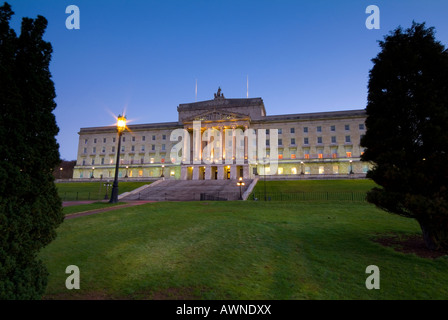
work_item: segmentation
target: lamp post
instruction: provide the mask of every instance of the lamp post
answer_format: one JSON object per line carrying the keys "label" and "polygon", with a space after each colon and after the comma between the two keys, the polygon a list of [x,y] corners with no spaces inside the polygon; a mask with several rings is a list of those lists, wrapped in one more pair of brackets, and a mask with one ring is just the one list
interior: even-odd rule
{"label": "lamp post", "polygon": [[305,162],[301,161],[301,175],[304,175],[304,170],[303,165],[304,167],[304,163]]}
{"label": "lamp post", "polygon": [[62,173],[63,169],[61,166],[60,169],[59,179],[62,179]]}
{"label": "lamp post", "polygon": [[126,127],[126,117],[121,115],[119,115],[117,121],[118,143],[117,153],[116,164],[114,181],[112,189],[111,196],[109,203],[117,203],[118,201],[118,180],[119,162],[120,158],[121,138],[122,134]]}
{"label": "lamp post", "polygon": [[263,158],[264,172],[264,200],[267,201],[266,188],[266,163],[268,158],[264,157],[266,158]]}
{"label": "lamp post", "polygon": [[239,200],[243,200],[242,195],[242,186],[246,185],[245,184],[243,181],[243,179],[244,178],[240,177],[238,183],[237,181],[237,186],[241,187],[240,188],[240,193]]}
{"label": "lamp post", "polygon": [[163,179],[164,175],[164,165],[162,165],[161,168],[161,176]]}
{"label": "lamp post", "polygon": [[129,166],[126,166],[126,171],[125,178],[128,178],[128,170]]}
{"label": "lamp post", "polygon": [[354,174],[353,169],[352,160],[350,160],[350,174]]}
{"label": "lamp post", "polygon": [[92,167],[92,171],[91,178],[94,178],[94,171],[95,167]]}

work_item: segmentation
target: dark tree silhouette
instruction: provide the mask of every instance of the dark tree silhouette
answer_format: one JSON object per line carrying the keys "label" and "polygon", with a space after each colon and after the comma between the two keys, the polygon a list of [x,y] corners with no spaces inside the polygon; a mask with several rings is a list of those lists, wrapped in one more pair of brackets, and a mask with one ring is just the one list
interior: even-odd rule
{"label": "dark tree silhouette", "polygon": [[48,272],[37,256],[40,250],[54,239],[56,235],[55,229],[63,220],[61,201],[57,194],[52,173],[54,166],[59,163],[59,147],[55,138],[59,130],[52,112],[55,108],[55,91],[49,68],[52,50],[51,44],[42,39],[48,21],[40,15],[35,19],[23,18],[21,32],[19,38],[8,24],[13,13],[9,4],[5,3],[0,9],[0,168],[0,299],[40,299],[46,288]]}
{"label": "dark tree silhouette", "polygon": [[367,175],[382,188],[375,188],[368,193],[368,201],[388,212],[416,219],[420,225],[427,247],[433,250],[448,249],[448,52],[440,42],[436,41],[434,28],[426,28],[425,23],[421,24],[413,22],[413,26],[405,30],[398,28],[385,37],[380,43],[381,51],[373,60],[374,66],[370,72],[366,125],[367,131],[361,142],[366,149],[362,157],[362,161],[370,161],[375,165]]}

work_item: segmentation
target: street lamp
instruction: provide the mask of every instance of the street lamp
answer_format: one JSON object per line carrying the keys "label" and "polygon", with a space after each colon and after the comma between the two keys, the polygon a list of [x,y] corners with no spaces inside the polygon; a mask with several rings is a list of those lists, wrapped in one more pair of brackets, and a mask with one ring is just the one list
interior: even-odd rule
{"label": "street lamp", "polygon": [[121,141],[121,137],[123,133],[126,128],[126,117],[121,115],[119,115],[117,119],[118,144],[117,153],[116,164],[114,181],[112,189],[111,197],[109,203],[117,203],[118,201],[118,177],[119,165],[120,155]]}
{"label": "street lamp", "polygon": [[161,168],[162,173],[161,171],[161,176],[163,179],[164,175],[164,165],[161,166],[162,170]]}
{"label": "street lamp", "polygon": [[301,175],[304,175],[304,170],[303,165],[304,167],[304,163],[305,162],[301,161]]}
{"label": "street lamp", "polygon": [[94,178],[94,171],[95,167],[92,167],[92,171],[91,178]]}
{"label": "street lamp", "polygon": [[240,188],[240,193],[239,200],[243,200],[242,195],[242,186],[246,185],[245,184],[243,181],[243,179],[244,178],[240,177],[238,183],[237,181],[237,186],[241,187]]}
{"label": "street lamp", "polygon": [[350,160],[350,174],[354,174],[353,169],[352,160]]}
{"label": "street lamp", "polygon": [[64,168],[60,167],[60,173],[59,176],[61,180],[62,178],[62,173],[63,169]]}
{"label": "street lamp", "polygon": [[128,170],[129,166],[126,166],[126,171],[125,178],[128,178]]}

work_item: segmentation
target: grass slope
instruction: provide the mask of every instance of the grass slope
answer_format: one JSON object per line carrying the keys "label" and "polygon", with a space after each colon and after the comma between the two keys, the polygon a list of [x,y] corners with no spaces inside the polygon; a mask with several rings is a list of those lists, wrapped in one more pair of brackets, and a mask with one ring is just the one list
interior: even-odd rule
{"label": "grass slope", "polygon": [[[420,234],[416,221],[387,214],[366,203],[325,202],[217,202],[153,203],[65,221],[58,230],[58,238],[41,252],[41,257],[51,273],[45,298],[98,298],[151,299],[155,298],[240,299],[444,299],[448,298],[447,256],[432,260],[397,252],[372,241],[378,234],[394,232],[401,234]],[[365,270],[368,265],[378,265],[381,273],[381,290],[366,290],[365,283],[367,276]],[[67,290],[65,268],[69,265],[78,265],[81,275],[81,290]]]}

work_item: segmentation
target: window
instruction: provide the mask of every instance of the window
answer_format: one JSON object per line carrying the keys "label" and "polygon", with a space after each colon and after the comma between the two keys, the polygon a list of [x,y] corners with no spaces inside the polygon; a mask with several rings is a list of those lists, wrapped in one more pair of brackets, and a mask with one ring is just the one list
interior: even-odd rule
{"label": "window", "polygon": [[95,159],[93,157],[91,163],[93,166],[95,163]]}
{"label": "window", "polygon": [[104,145],[102,148],[102,153],[105,153],[106,152],[106,148]]}
{"label": "window", "polygon": [[296,143],[295,138],[291,138],[291,145],[295,145]]}
{"label": "window", "polygon": [[346,143],[350,143],[351,141],[351,136],[347,136],[346,135],[345,140]]}
{"label": "window", "polygon": [[122,142],[125,142],[125,137],[123,135],[122,140]]}
{"label": "window", "polygon": [[144,160],[143,156],[140,160],[140,163],[143,164],[144,164]]}
{"label": "window", "polygon": [[339,166],[337,165],[333,165],[333,174],[339,174]]}
{"label": "window", "polygon": [[363,173],[367,173],[368,171],[368,165],[363,165],[362,170]]}
{"label": "window", "polygon": [[142,141],[145,141],[145,136],[142,136]]}
{"label": "window", "polygon": [[319,159],[323,159],[323,149],[317,149],[318,157]]}
{"label": "window", "polygon": [[268,139],[266,139],[266,146],[270,146],[270,140]]}
{"label": "window", "polygon": [[123,146],[122,145],[121,152],[125,152],[125,146]]}
{"label": "window", "polygon": [[351,151],[347,151],[346,154],[347,157],[350,158],[352,157],[352,152]]}
{"label": "window", "polygon": [[86,165],[86,161],[84,159],[82,162],[83,167],[84,166]]}
{"label": "window", "polygon": [[293,174],[297,174],[297,168],[293,167],[291,170],[292,175]]}
{"label": "window", "polygon": [[305,159],[309,159],[309,154],[310,150],[309,149],[305,149],[304,152],[304,157]]}
{"label": "window", "polygon": [[112,146],[112,152],[115,153],[115,146]]}
{"label": "window", "polygon": [[295,133],[295,128],[290,128],[290,133],[293,134]]}
{"label": "window", "polygon": [[348,131],[350,130],[350,125],[345,125],[345,130]]}
{"label": "window", "polygon": [[156,136],[154,135],[152,135],[152,140],[155,141],[156,140]]}
{"label": "window", "polygon": [[154,158],[150,158],[150,162],[151,164],[154,163]]}
{"label": "window", "polygon": [[279,158],[280,160],[283,159],[283,154],[279,154],[278,156],[278,160]]}
{"label": "window", "polygon": [[269,135],[270,134],[270,130],[268,129],[266,129],[266,135]]}
{"label": "window", "polygon": [[87,144],[88,143],[88,139],[85,139],[85,144]]}
{"label": "window", "polygon": [[141,152],[145,152],[145,147],[143,144],[141,147]]}
{"label": "window", "polygon": [[332,158],[334,159],[338,158],[338,151],[337,153],[338,149],[336,148],[331,148],[331,150]]}
{"label": "window", "polygon": [[278,134],[282,134],[282,129],[278,129]]}
{"label": "window", "polygon": [[154,151],[155,151],[155,145],[151,145],[151,150]]}
{"label": "window", "polygon": [[160,150],[164,151],[165,149],[165,144],[162,144],[162,149]]}
{"label": "window", "polygon": [[94,142],[95,143],[97,143],[97,139],[95,137]]}
{"label": "window", "polygon": [[283,174],[283,169],[284,168],[280,167],[278,169],[278,174],[281,175]]}
{"label": "window", "polygon": [[[138,172],[138,176],[141,177],[143,176],[143,170],[139,170]],[[142,163],[143,163],[143,162],[142,161]]]}
{"label": "window", "polygon": [[319,166],[319,174],[324,174],[324,166]]}
{"label": "window", "polygon": [[306,166],[305,169],[305,174],[309,175],[310,173],[311,175],[311,171],[309,166]]}
{"label": "window", "polygon": [[113,141],[114,142],[116,142],[116,138],[114,136]]}
{"label": "window", "polygon": [[105,157],[101,158],[101,164],[104,165],[104,158]]}
{"label": "window", "polygon": [[162,140],[166,140],[166,135],[162,135]]}
{"label": "window", "polygon": [[106,143],[107,139],[105,138],[103,138],[103,143]]}
{"label": "window", "polygon": [[323,142],[321,141],[323,141],[322,137],[317,137],[317,142],[318,144],[322,144]]}
{"label": "window", "polygon": [[308,127],[304,127],[303,130],[304,133],[308,133]]}
{"label": "window", "polygon": [[330,128],[331,131],[334,132],[336,131],[335,125],[332,125]]}
{"label": "window", "polygon": [[336,136],[332,136],[331,138],[331,142],[332,144],[336,144],[337,143]]}
{"label": "window", "polygon": [[96,147],[93,147],[93,153],[96,153]]}
{"label": "window", "polygon": [[87,152],[87,148],[84,148],[83,153],[86,154]]}
{"label": "window", "polygon": [[135,142],[135,136],[133,136],[132,139],[133,142]]}
{"label": "window", "polygon": [[135,150],[135,146],[131,146],[131,151],[134,152]]}
{"label": "window", "polygon": [[365,125],[363,124],[359,124],[359,130],[365,130]]}
{"label": "window", "polygon": [[317,126],[316,130],[317,128],[317,132],[322,132],[322,127],[321,126]]}
{"label": "window", "polygon": [[304,143],[305,145],[309,144],[309,138],[305,137],[304,139]]}
{"label": "window", "polygon": [[291,159],[296,159],[296,154],[291,154]]}
{"label": "window", "polygon": [[282,139],[278,139],[278,145],[282,146],[283,144],[282,143]]}

